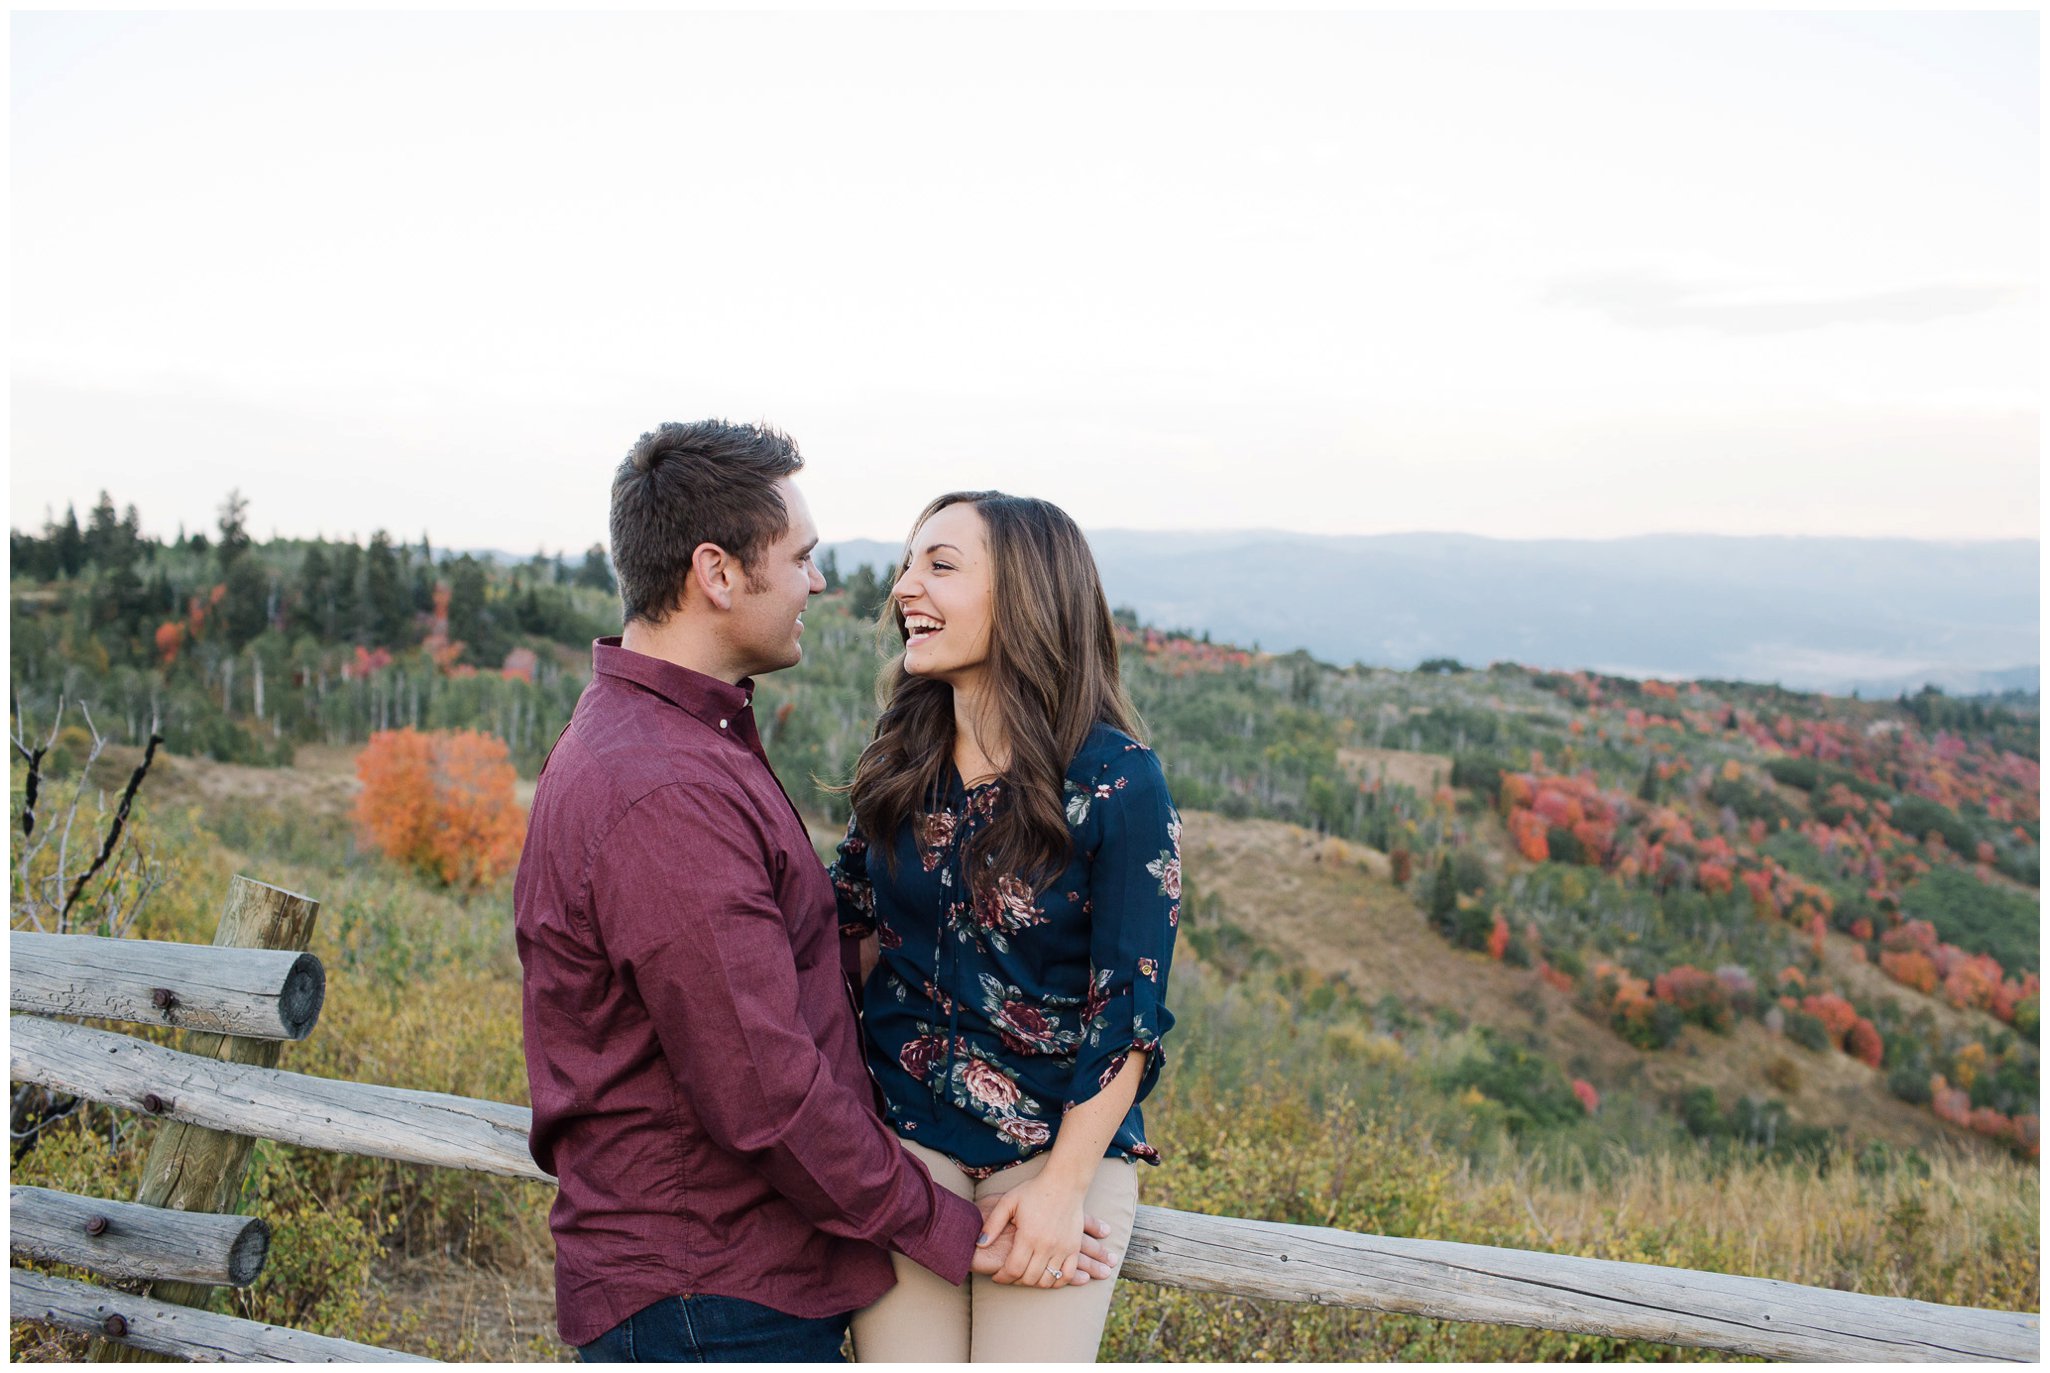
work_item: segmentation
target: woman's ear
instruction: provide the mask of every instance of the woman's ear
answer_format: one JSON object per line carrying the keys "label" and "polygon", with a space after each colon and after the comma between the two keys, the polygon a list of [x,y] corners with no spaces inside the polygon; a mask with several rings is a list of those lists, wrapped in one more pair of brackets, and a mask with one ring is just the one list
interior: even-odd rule
{"label": "woman's ear", "polygon": [[690,581],[705,597],[710,604],[721,610],[731,610],[734,588],[739,571],[738,563],[718,545],[707,542],[697,546],[692,555]]}

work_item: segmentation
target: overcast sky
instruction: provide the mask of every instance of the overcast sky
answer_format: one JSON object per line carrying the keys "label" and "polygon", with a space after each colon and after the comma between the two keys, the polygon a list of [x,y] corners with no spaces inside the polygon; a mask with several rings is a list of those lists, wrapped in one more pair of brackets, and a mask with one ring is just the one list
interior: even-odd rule
{"label": "overcast sky", "polygon": [[2038,513],[2038,19],[2032,14],[1410,15],[282,14],[13,16],[11,522],[25,529],[106,487],[156,534],[208,524],[227,489],[243,490],[257,534],[430,533],[438,546],[579,549],[603,537],[609,473],[638,432],[665,418],[767,419],[792,431],[808,457],[805,485],[826,538],[900,538],[919,505],[944,489],[995,486],[1058,500],[1087,527],[1455,530],[1507,537],[1602,537],[1665,531],[2034,538]]}

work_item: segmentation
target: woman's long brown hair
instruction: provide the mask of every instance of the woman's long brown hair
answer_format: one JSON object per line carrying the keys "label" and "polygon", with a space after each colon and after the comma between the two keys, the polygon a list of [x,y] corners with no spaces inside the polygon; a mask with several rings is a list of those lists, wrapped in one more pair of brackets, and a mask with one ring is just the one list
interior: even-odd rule
{"label": "woman's long brown hair", "polygon": [[[969,843],[969,870],[979,894],[989,876],[1016,873],[1038,892],[1057,877],[1071,857],[1063,794],[1064,773],[1096,724],[1104,722],[1140,740],[1142,727],[1121,683],[1113,623],[1090,548],[1070,516],[1049,502],[991,491],[949,493],[930,503],[914,523],[901,567],[910,565],[916,533],[936,512],[958,503],[973,504],[985,523],[992,565],[992,608],[989,648],[990,709],[1009,746],[1009,759],[999,775],[1010,803]],[[878,634],[894,633],[898,651],[877,679],[880,716],[876,736],[860,757],[849,792],[857,822],[887,863],[894,863],[896,833],[920,811],[937,805],[953,750],[955,713],[951,685],[907,673],[901,648],[907,636],[900,607],[892,595],[879,614]]]}

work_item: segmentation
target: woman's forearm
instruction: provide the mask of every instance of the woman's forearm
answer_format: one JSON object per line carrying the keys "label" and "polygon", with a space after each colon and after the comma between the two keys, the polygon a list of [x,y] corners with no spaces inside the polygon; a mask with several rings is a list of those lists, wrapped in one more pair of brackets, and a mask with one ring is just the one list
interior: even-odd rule
{"label": "woman's forearm", "polygon": [[1112,1082],[1091,1099],[1075,1106],[1063,1114],[1045,1174],[1078,1191],[1086,1191],[1110,1143],[1131,1108],[1145,1072],[1147,1050],[1135,1047]]}
{"label": "woman's forearm", "polygon": [[879,960],[879,938],[877,934],[871,933],[859,939],[858,948],[859,981],[865,986],[868,979]]}

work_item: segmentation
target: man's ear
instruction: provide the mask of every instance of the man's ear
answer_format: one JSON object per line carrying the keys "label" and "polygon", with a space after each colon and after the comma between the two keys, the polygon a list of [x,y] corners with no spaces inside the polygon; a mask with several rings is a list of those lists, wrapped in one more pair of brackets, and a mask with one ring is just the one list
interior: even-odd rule
{"label": "man's ear", "polygon": [[734,590],[740,575],[739,563],[718,545],[707,542],[696,546],[692,555],[690,581],[711,605],[721,610],[732,609]]}

